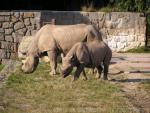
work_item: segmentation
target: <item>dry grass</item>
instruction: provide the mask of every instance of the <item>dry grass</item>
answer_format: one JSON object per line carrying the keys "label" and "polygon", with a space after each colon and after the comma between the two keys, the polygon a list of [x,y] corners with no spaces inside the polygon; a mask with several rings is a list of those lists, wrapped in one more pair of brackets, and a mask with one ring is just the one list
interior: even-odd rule
{"label": "dry grass", "polygon": [[85,81],[84,81],[80,79],[78,81],[74,82],[71,81],[72,77],[71,76],[67,78],[63,79],[61,77],[59,74],[55,77],[52,77],[48,75],[49,71],[49,66],[50,65],[42,63],[44,64],[40,64],[35,72],[31,74],[24,74],[20,71],[19,70],[11,75],[6,82],[6,83],[3,88],[0,89],[0,113],[126,113],[133,112],[132,110],[126,102],[126,98],[123,96],[121,91],[119,87],[115,85],[110,84],[109,81],[98,80],[93,77],[95,76],[89,75],[88,74],[89,80]]}

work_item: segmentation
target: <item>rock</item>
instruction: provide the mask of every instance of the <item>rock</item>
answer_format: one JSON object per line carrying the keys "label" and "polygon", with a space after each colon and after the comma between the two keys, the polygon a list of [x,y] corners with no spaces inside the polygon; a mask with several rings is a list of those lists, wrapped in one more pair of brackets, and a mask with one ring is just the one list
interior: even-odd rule
{"label": "rock", "polygon": [[20,13],[19,12],[15,12],[14,15],[17,19],[18,18],[20,17]]}
{"label": "rock", "polygon": [[38,30],[41,28],[40,23],[37,23],[35,27],[36,27],[37,31]]}
{"label": "rock", "polygon": [[10,59],[11,53],[12,52],[6,52],[6,58],[9,59]]}
{"label": "rock", "polygon": [[27,30],[26,28],[23,28],[18,30],[17,29],[16,33],[21,35],[25,35],[25,34]]}
{"label": "rock", "polygon": [[118,50],[123,49],[125,46],[125,44],[123,43],[117,42],[117,44]]}
{"label": "rock", "polygon": [[10,20],[10,16],[6,16],[4,17],[6,22],[9,22]]}
{"label": "rock", "polygon": [[13,27],[13,24],[10,22],[4,22],[2,26],[4,28],[9,28]]}
{"label": "rock", "polygon": [[1,41],[1,48],[9,51],[10,50],[11,50],[12,43],[4,41]]}
{"label": "rock", "polygon": [[32,12],[24,12],[23,18],[25,18],[34,17],[34,13]]}
{"label": "rock", "polygon": [[0,22],[6,21],[5,20],[4,16],[0,16]]}
{"label": "rock", "polygon": [[113,48],[117,48],[117,46],[116,42],[112,42],[112,44],[111,44]]}
{"label": "rock", "polygon": [[117,35],[114,39],[115,42],[119,42],[120,41],[120,37],[118,36]]}
{"label": "rock", "polygon": [[24,23],[19,21],[20,22],[15,23],[14,28],[14,30],[17,30],[23,28],[25,26]]}
{"label": "rock", "polygon": [[136,28],[134,29],[129,29],[129,35],[136,35],[135,30],[136,32]]}
{"label": "rock", "polygon": [[0,49],[0,59],[6,58],[6,51],[4,49]]}
{"label": "rock", "polygon": [[31,19],[27,18],[25,20],[24,18],[24,23],[26,26],[30,25],[30,20]]}
{"label": "rock", "polygon": [[19,19],[17,17],[13,16],[11,16],[11,21],[14,23],[18,21]]}
{"label": "rock", "polygon": [[120,42],[123,43],[127,41],[128,36],[120,36]]}
{"label": "rock", "polygon": [[116,12],[111,12],[111,20],[112,22],[116,22],[118,19],[118,13]]}
{"label": "rock", "polygon": [[31,31],[29,30],[28,29],[25,35],[26,36],[30,36],[31,35]]}
{"label": "rock", "polygon": [[12,28],[8,28],[10,29],[5,29],[5,34],[8,35],[12,34],[13,30]]}
{"label": "rock", "polygon": [[32,25],[36,24],[36,20],[34,18],[30,18],[30,21]]}
{"label": "rock", "polygon": [[27,26],[27,29],[31,31],[34,30],[35,30],[35,26],[33,25],[31,26]]}
{"label": "rock", "polygon": [[0,28],[0,33],[4,33],[4,29],[2,28]]}
{"label": "rock", "polygon": [[13,37],[10,35],[7,36],[6,34],[5,39],[5,40],[9,42],[13,42]]}
{"label": "rock", "polygon": [[135,39],[134,35],[130,35],[127,39],[127,42],[133,42]]}
{"label": "rock", "polygon": [[17,43],[21,41],[21,40],[24,35],[18,34],[13,32],[12,35],[12,36],[14,40],[14,42],[18,42]]}
{"label": "rock", "polygon": [[0,41],[4,41],[5,37],[4,39],[4,33],[0,33]]}
{"label": "rock", "polygon": [[11,15],[11,12],[0,12],[0,16],[7,16]]}
{"label": "rock", "polygon": [[146,38],[147,37],[143,34],[139,35],[141,36],[137,36],[139,42],[144,42]]}

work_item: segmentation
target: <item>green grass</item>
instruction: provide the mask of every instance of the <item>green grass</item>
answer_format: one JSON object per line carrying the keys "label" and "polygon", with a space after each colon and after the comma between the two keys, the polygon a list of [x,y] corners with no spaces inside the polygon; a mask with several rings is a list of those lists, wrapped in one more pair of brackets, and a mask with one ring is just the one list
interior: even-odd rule
{"label": "green grass", "polygon": [[0,72],[4,67],[4,65],[2,64],[0,64]]}
{"label": "green grass", "polygon": [[127,51],[125,52],[130,53],[150,53],[150,48],[147,48],[143,46],[142,47],[134,48]]}
{"label": "green grass", "polygon": [[119,86],[113,85],[108,81],[99,80],[95,79],[93,75],[88,75],[89,80],[85,81],[80,79],[74,82],[72,82],[72,76],[69,77],[64,79],[58,74],[56,77],[52,77],[48,74],[49,72],[49,65],[44,63],[41,63],[33,74],[23,74],[19,69],[9,77],[4,86],[0,90],[0,113],[126,113],[133,112],[132,110],[126,102],[126,98],[123,96]]}

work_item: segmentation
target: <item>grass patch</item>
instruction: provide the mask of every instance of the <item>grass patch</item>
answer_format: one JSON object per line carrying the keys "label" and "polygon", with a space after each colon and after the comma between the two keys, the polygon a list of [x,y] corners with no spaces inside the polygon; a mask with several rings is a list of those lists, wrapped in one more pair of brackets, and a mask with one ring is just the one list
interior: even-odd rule
{"label": "grass patch", "polygon": [[141,83],[143,87],[150,97],[150,82],[143,82]]}
{"label": "grass patch", "polygon": [[125,52],[130,53],[150,53],[150,48],[147,48],[143,46],[142,47],[134,48],[127,51]]}
{"label": "grass patch", "polygon": [[54,77],[52,77],[48,74],[49,72],[49,67],[51,67],[47,64],[43,63],[38,66],[38,67],[34,73],[30,74],[24,74],[19,70],[14,73],[10,76],[6,82],[6,84],[0,90],[0,113],[126,113],[133,112],[131,108],[127,105],[125,98],[126,97],[123,97],[119,87],[115,85],[110,84],[109,81],[98,80],[93,77],[95,76],[89,75],[88,74],[89,80],[85,81],[84,81],[80,79],[76,82],[72,82],[72,76],[71,76],[67,78],[63,79],[59,74]]}
{"label": "grass patch", "polygon": [[0,72],[4,67],[4,65],[2,64],[0,64]]}

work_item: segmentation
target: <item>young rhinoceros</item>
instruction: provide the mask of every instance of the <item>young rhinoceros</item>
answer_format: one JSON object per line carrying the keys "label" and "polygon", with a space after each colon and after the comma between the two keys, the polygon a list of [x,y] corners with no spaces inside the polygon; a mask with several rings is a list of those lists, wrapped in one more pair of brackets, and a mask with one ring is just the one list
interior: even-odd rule
{"label": "young rhinoceros", "polygon": [[88,42],[90,43],[82,42],[76,43],[67,54],[64,58],[62,55],[62,65],[61,67],[62,75],[64,78],[68,76],[71,72],[74,66],[78,67],[77,68],[74,74],[74,80],[78,79],[80,75],[80,74],[83,70],[83,74],[86,80],[85,70],[84,72],[84,67],[93,68],[97,68],[99,76],[100,79],[102,70],[103,69],[101,64],[103,64],[104,68],[104,74],[103,79],[105,80],[109,79],[107,78],[108,70],[109,66],[112,55],[112,51],[111,50],[108,46],[107,44],[106,44],[102,41],[94,40],[96,41]]}

